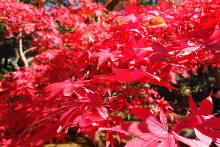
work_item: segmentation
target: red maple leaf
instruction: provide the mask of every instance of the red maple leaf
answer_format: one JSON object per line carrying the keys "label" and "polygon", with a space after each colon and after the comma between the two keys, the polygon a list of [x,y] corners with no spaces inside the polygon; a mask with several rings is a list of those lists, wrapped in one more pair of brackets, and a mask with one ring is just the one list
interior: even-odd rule
{"label": "red maple leaf", "polygon": [[47,99],[50,99],[54,97],[59,95],[70,96],[74,93],[75,89],[79,88],[83,86],[83,81],[78,81],[74,82],[70,80],[66,80],[66,81],[54,83],[49,85],[45,88],[46,92],[50,94],[49,95]]}
{"label": "red maple leaf", "polygon": [[210,41],[215,41],[220,39],[220,30],[219,25],[216,25],[214,30],[212,34],[209,38]]}
{"label": "red maple leaf", "polygon": [[128,83],[133,82],[142,81],[144,79],[153,78],[159,80],[161,79],[155,75],[151,74],[140,69],[135,70],[127,69],[112,68],[113,73],[108,75],[104,75],[98,76],[98,78],[105,79],[107,79],[115,81],[124,82]]}
{"label": "red maple leaf", "polygon": [[199,125],[203,123],[208,119],[211,119],[209,118],[213,117],[212,112],[213,106],[211,97],[209,96],[202,101],[199,108],[198,108],[193,100],[191,95],[190,94],[189,100],[189,104],[191,112],[192,112],[191,115],[185,118],[179,122],[173,127],[173,131],[177,132],[181,131],[182,128],[194,128]]}
{"label": "red maple leaf", "polygon": [[131,109],[131,113],[133,113],[139,118],[145,122],[143,123],[134,123],[134,122],[122,124],[115,127],[109,128],[102,128],[99,130],[111,131],[128,134],[133,134],[142,135],[130,141],[126,144],[126,147],[131,147],[135,146],[140,147],[138,146],[153,147],[161,146],[166,147],[177,147],[176,139],[186,144],[196,147],[199,145],[203,144],[203,143],[199,141],[186,138],[179,135],[172,131],[169,131],[167,124],[167,119],[165,115],[161,109],[160,114],[160,118],[159,120],[151,113],[149,108],[135,108]]}
{"label": "red maple leaf", "polygon": [[115,51],[110,51],[110,49],[100,49],[100,52],[97,52],[93,54],[94,57],[98,57],[98,62],[97,69],[99,69],[102,64],[107,60],[110,58],[112,62],[116,61],[117,52]]}
{"label": "red maple leaf", "polygon": [[200,137],[203,142],[205,142],[207,144],[209,143],[210,144],[212,140],[217,146],[220,146],[220,125],[219,127],[220,122],[220,118],[214,117],[210,119],[201,124],[202,125],[197,126],[195,130],[201,134],[196,134],[198,138]]}

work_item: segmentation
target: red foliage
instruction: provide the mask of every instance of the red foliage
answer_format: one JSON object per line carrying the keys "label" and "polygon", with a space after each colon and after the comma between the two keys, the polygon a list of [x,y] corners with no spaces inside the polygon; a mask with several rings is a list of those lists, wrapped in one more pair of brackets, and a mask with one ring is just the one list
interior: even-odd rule
{"label": "red foliage", "polygon": [[[190,96],[189,103],[192,114],[181,121],[171,128],[167,127],[167,117],[172,121],[177,121],[172,115],[173,110],[169,103],[154,89],[150,85],[158,85],[166,87],[171,90],[180,90],[169,84],[176,82],[177,73],[187,77],[187,71],[194,71],[203,64],[219,64],[219,15],[220,5],[219,1],[209,0],[186,0],[174,6],[169,5],[160,1],[157,7],[130,5],[123,12],[117,11],[108,12],[102,5],[85,0],[79,2],[81,6],[77,8],[71,3],[69,7],[59,6],[53,6],[48,10],[12,0],[1,0],[0,5],[0,20],[5,26],[5,36],[18,39],[19,33],[24,40],[28,37],[32,38],[29,42],[29,48],[36,47],[38,54],[32,62],[32,66],[7,74],[0,84],[0,146],[40,146],[48,142],[64,142],[68,128],[75,128],[77,133],[86,133],[92,140],[99,127],[107,131],[106,144],[115,145],[112,131],[119,132],[118,142],[124,137],[121,133],[142,135],[128,142],[126,146],[156,146],[160,145],[167,146],[177,146],[177,140],[192,146],[210,145],[211,141],[219,145],[219,119],[211,115],[212,104],[209,97],[202,101],[199,110]],[[198,140],[192,140],[179,135],[179,131],[187,126],[195,129]],[[141,119],[144,123],[125,122],[128,117],[133,114]],[[159,120],[149,111],[159,114]],[[137,117],[131,120],[138,121]]]}

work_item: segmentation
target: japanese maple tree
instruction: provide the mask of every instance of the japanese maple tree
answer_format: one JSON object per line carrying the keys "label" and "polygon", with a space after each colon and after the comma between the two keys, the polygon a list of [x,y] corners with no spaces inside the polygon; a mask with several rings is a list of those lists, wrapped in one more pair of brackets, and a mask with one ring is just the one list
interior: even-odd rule
{"label": "japanese maple tree", "polygon": [[[159,85],[172,90],[183,90],[171,85],[176,83],[179,73],[184,77],[189,77],[188,70],[196,74],[196,70],[202,66],[219,64],[219,34],[220,2],[212,0],[190,0],[180,1],[174,5],[170,2],[159,1],[156,7],[138,5],[136,1],[128,1],[123,11],[109,11],[103,5],[87,0],[81,0],[77,3],[70,0],[67,6],[57,5],[51,5],[45,8],[46,3],[40,0],[36,0],[37,6],[13,0],[0,0],[0,25],[4,26],[4,38],[14,38],[17,42],[15,49],[19,53],[21,69],[15,71],[5,75],[4,79],[0,81],[0,146],[40,146],[50,142],[64,142],[68,137],[68,131],[74,128],[75,134],[84,133],[95,143],[95,136],[102,132],[106,137],[106,146],[114,146],[122,140],[127,140],[126,146],[178,146],[180,142],[190,146],[209,146],[212,142],[219,146],[219,119],[211,114],[213,106],[211,99],[212,95],[202,101],[198,109],[191,96],[189,98],[189,105],[192,113],[180,121],[173,115],[175,111],[169,102],[164,99],[152,85]],[[195,129],[196,139],[190,139],[178,134],[184,128],[190,128]],[[34,55],[32,60],[28,61],[24,52],[32,52]],[[140,135],[136,138],[129,140],[128,134]],[[177,124],[170,126],[167,120]]]}

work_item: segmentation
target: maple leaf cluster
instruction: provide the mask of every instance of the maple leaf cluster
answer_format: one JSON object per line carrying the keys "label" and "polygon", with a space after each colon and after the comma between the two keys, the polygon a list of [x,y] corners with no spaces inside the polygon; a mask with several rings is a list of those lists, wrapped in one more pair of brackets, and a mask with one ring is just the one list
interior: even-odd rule
{"label": "maple leaf cluster", "polygon": [[[179,142],[192,146],[209,146],[212,142],[219,146],[219,119],[211,114],[212,106],[211,95],[202,101],[199,110],[190,96],[189,103],[192,114],[179,121],[175,118],[171,104],[162,97],[151,85],[159,85],[172,90],[182,90],[175,87],[170,83],[176,83],[176,78],[180,73],[185,77],[189,76],[188,71],[196,72],[199,67],[209,65],[219,64],[219,46],[220,34],[219,29],[220,1],[190,0],[180,1],[178,5],[171,5],[161,0],[157,7],[141,6],[134,4],[129,5],[122,11],[108,11],[101,5],[88,0],[79,1],[80,7],[76,8],[73,2],[68,7],[60,6],[51,6],[49,10],[43,7],[39,8],[30,4],[26,4],[12,0],[1,0],[0,5],[0,20],[5,27],[4,33],[6,38],[17,38],[19,33],[24,40],[31,36],[29,47],[37,47],[37,54],[31,63],[32,67],[25,67],[20,70],[6,74],[4,79],[0,81],[0,146],[41,146],[48,142],[64,142],[68,135],[67,131],[72,128],[76,129],[76,134],[85,133],[90,139],[95,140],[95,135],[101,132],[106,132],[106,145],[114,146],[123,139],[128,140],[126,146],[178,146]],[[184,137],[179,134],[183,128],[193,128],[198,139],[191,139]],[[125,135],[132,134],[141,135],[134,139],[130,140]],[[173,126],[167,127],[167,119],[177,123]],[[118,133],[115,139],[115,132]]]}

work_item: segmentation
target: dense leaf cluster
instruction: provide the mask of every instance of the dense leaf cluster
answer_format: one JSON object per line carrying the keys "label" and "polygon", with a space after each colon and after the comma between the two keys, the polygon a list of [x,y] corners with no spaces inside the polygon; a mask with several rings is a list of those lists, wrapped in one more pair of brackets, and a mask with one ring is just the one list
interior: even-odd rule
{"label": "dense leaf cluster", "polygon": [[[180,1],[177,6],[160,0],[157,7],[139,6],[132,2],[122,11],[107,11],[102,5],[86,0],[79,1],[80,6],[76,7],[74,2],[67,7],[61,6],[52,6],[48,9],[36,7],[30,4],[26,4],[12,0],[1,0],[0,5],[0,21],[4,26],[4,33],[6,38],[13,38],[17,40],[30,38],[26,49],[33,49],[38,54],[31,62],[31,67],[24,67],[20,70],[7,74],[4,79],[0,81],[0,146],[40,146],[48,142],[64,142],[69,128],[75,128],[76,134],[84,133],[92,139],[102,131],[106,131],[106,145],[114,146],[123,139],[128,140],[127,146],[177,146],[179,141],[191,146],[208,146],[213,142],[219,146],[219,119],[212,115],[212,102],[210,97],[203,100],[199,109],[190,97],[189,102],[191,114],[179,122],[175,117],[172,106],[150,85],[158,85],[166,87],[170,90],[182,90],[170,85],[175,82],[178,75],[189,76],[188,71],[195,73],[197,68],[202,66],[218,64],[219,60],[220,33],[219,29],[220,7],[220,2],[212,0],[190,0]],[[178,135],[182,128],[192,128],[196,130],[197,141]],[[136,134],[141,136],[131,140],[123,134]],[[167,118],[177,124],[172,127],[167,127]],[[159,120],[155,117],[159,115]]]}

